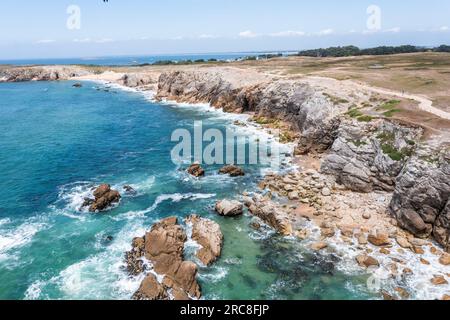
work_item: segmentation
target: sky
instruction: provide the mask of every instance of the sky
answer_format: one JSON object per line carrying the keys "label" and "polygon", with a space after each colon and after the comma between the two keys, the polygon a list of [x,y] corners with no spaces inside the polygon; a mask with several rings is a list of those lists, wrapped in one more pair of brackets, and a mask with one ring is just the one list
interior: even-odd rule
{"label": "sky", "polygon": [[362,47],[409,44],[424,46],[450,44],[450,0],[340,0],[303,1],[299,0],[109,0],[108,4],[100,0],[32,0],[8,1],[2,0],[0,4],[0,59],[58,58],[127,55],[277,51],[299,50],[340,45],[356,45]]}

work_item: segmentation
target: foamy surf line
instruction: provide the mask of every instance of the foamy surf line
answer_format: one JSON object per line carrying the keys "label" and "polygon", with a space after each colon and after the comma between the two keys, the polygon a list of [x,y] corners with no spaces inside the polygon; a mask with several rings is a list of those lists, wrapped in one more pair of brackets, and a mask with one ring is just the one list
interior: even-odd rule
{"label": "foamy surf line", "polygon": [[231,113],[223,111],[223,109],[214,107],[209,103],[190,103],[180,102],[173,100],[165,99],[159,100],[155,100],[156,92],[148,90],[142,90],[138,88],[132,88],[113,81],[98,79],[82,79],[81,81],[97,83],[106,87],[123,91],[128,92],[136,93],[141,95],[152,103],[157,103],[171,107],[178,108],[183,108],[195,111],[199,111],[207,115],[212,115],[217,118],[230,121],[240,121],[239,125],[232,123],[231,124],[236,133],[243,135],[253,135],[261,137],[261,134],[265,138],[276,142],[279,148],[284,152],[292,154],[295,147],[293,143],[282,143],[275,140],[275,135],[271,133],[271,130],[264,128],[251,120],[252,116],[248,114]]}
{"label": "foamy surf line", "polygon": [[[334,237],[328,239],[328,243],[334,253],[338,254],[341,259],[336,265],[336,269],[347,275],[355,276],[360,275],[367,275],[370,277],[367,283],[365,290],[374,294],[379,294],[381,290],[394,294],[401,288],[406,290],[409,294],[409,298],[419,300],[429,300],[440,299],[450,291],[450,285],[434,286],[430,280],[435,275],[446,275],[450,271],[448,267],[439,263],[439,256],[435,255],[430,252],[430,248],[425,248],[425,255],[418,255],[408,250],[403,250],[397,243],[393,242],[390,255],[386,255],[380,252],[380,248],[370,244],[366,247],[362,248],[354,238],[352,245],[344,241],[339,230]],[[321,240],[321,232],[319,227],[313,222],[309,222],[304,225],[304,228],[310,231],[311,235],[308,239],[302,242],[302,245],[310,250],[311,245]],[[364,270],[356,261],[357,256],[363,254],[367,254],[367,248],[372,250],[370,256],[375,258],[381,266]],[[412,274],[407,277],[401,274],[402,269],[412,269]],[[431,264],[424,264],[420,259],[426,259]],[[397,265],[399,269],[392,270],[393,263]],[[323,255],[331,254],[328,252]]]}

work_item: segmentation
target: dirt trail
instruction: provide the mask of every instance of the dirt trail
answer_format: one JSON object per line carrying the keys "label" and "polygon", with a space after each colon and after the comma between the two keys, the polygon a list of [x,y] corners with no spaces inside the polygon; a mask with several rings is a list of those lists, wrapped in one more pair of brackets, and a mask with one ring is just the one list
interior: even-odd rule
{"label": "dirt trail", "polygon": [[330,78],[322,77],[306,77],[310,81],[317,82],[323,85],[329,85],[334,86],[337,90],[336,85],[338,85],[340,89],[354,90],[356,89],[368,91],[380,94],[392,96],[400,98],[413,100],[418,102],[418,108],[424,111],[435,115],[443,119],[450,120],[450,113],[437,108],[433,106],[433,102],[429,99],[423,96],[382,88],[374,87],[364,83],[357,82],[350,80],[345,80],[341,81]]}

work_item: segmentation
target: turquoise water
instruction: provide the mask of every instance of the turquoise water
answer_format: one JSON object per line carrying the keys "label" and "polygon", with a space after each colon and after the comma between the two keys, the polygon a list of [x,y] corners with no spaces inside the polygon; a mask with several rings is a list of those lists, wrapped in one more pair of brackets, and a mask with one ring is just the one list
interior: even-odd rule
{"label": "turquoise water", "polygon": [[[171,162],[170,153],[175,144],[170,139],[172,131],[178,128],[193,129],[193,120],[203,120],[205,128],[217,128],[223,130],[235,120],[218,112],[205,112],[198,109],[167,104],[152,103],[141,94],[116,90],[105,91],[96,89],[97,84],[87,83],[80,89],[73,88],[70,82],[0,84],[0,201],[0,299],[129,299],[139,285],[141,278],[130,278],[124,270],[124,252],[128,250],[133,237],[142,235],[156,220],[173,215],[183,218],[193,212],[216,220],[221,225],[225,240],[223,256],[213,267],[200,269],[199,279],[206,299],[365,299],[370,297],[364,290],[365,277],[345,275],[335,267],[340,262],[337,256],[318,256],[305,250],[299,241],[278,237],[268,229],[256,232],[249,227],[251,218],[246,216],[235,219],[224,219],[214,215],[213,206],[218,199],[233,197],[246,190],[252,190],[262,168],[255,166],[246,166],[247,177],[234,179],[216,174],[218,167],[207,167],[207,177],[201,180],[191,179],[177,166]],[[96,215],[78,211],[84,197],[93,186],[104,182],[109,183],[119,190],[125,185],[132,185],[138,192],[135,196],[125,195],[118,207],[105,214]]]}

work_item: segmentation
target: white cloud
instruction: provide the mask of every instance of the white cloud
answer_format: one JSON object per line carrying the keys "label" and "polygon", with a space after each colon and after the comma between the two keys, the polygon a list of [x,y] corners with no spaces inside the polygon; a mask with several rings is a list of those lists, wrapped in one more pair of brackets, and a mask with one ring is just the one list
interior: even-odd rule
{"label": "white cloud", "polygon": [[305,32],[299,31],[295,31],[289,30],[287,31],[283,31],[275,33],[268,34],[270,35],[268,36],[275,37],[291,37],[304,36],[305,34]]}
{"label": "white cloud", "polygon": [[442,26],[442,28],[441,26],[439,30],[443,32],[449,31],[450,29],[448,26]]}
{"label": "white cloud", "polygon": [[239,33],[239,37],[246,38],[254,38],[259,36],[259,35],[249,30],[245,31]]}
{"label": "white cloud", "polygon": [[219,37],[214,35],[208,34],[202,34],[197,37],[200,39],[215,39]]}
{"label": "white cloud", "polygon": [[40,44],[45,44],[57,42],[55,40],[47,39],[42,39],[44,40],[39,40],[35,43]]}
{"label": "white cloud", "polygon": [[76,38],[76,39],[71,40],[76,43],[107,43],[114,42],[115,40],[108,38],[97,39],[85,38],[80,39]]}
{"label": "white cloud", "polygon": [[326,29],[324,30],[323,30],[317,33],[317,35],[322,36],[330,35],[334,33],[334,30],[332,29]]}
{"label": "white cloud", "polygon": [[78,43],[88,43],[92,42],[92,39],[88,38],[85,38],[81,39],[73,39],[73,42]]}
{"label": "white cloud", "polygon": [[383,31],[386,32],[397,33],[401,31],[402,30],[398,27],[394,27],[396,28],[393,28],[385,30]]}
{"label": "white cloud", "polygon": [[105,38],[97,40],[94,42],[99,43],[107,43],[114,42],[114,40],[109,38]]}

